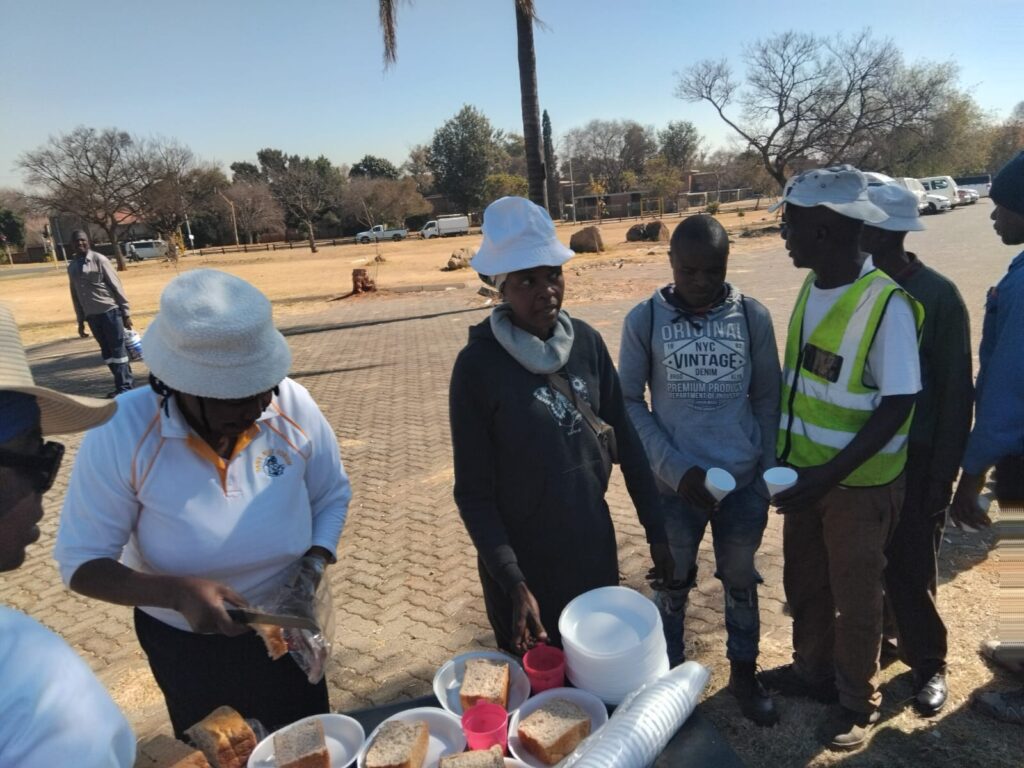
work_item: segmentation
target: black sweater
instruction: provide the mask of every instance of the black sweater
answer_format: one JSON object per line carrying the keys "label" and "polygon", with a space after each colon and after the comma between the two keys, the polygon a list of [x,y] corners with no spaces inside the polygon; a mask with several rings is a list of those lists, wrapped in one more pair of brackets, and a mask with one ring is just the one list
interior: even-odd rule
{"label": "black sweater", "polygon": [[[530,373],[506,352],[494,336],[488,319],[469,329],[469,342],[456,359],[450,385],[450,417],[454,455],[455,501],[488,575],[508,594],[523,579],[543,604],[544,581],[562,597],[588,590],[599,573],[604,583],[617,583],[617,555],[613,525],[604,497],[608,482],[596,436],[566,399],[550,390],[544,375]],[[617,374],[601,336],[586,323],[573,318],[574,342],[564,371],[595,412],[615,428],[622,472],[649,542],[666,541],[656,487],[642,444],[627,416]]]}

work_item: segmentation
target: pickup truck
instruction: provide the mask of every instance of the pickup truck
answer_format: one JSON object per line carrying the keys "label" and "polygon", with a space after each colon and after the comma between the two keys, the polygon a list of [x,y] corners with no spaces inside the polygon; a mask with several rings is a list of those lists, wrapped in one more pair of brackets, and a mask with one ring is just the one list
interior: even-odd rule
{"label": "pickup truck", "polygon": [[355,237],[356,242],[366,244],[372,241],[390,240],[397,241],[404,240],[408,234],[408,229],[391,229],[387,228],[383,225],[375,225],[368,230],[357,233]]}

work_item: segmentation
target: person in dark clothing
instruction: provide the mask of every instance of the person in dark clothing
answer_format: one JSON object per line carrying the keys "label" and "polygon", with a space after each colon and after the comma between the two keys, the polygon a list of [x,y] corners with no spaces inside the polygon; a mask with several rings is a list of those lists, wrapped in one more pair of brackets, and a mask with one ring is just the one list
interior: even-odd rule
{"label": "person in dark clothing", "polygon": [[896,529],[886,551],[887,563],[885,574],[886,604],[896,626],[899,654],[913,672],[915,706],[923,716],[938,714],[947,700],[946,668],[947,632],[937,607],[937,558],[953,487],[970,430],[973,401],[972,364],[968,313],[956,286],[903,248],[907,232],[925,229],[919,220],[916,197],[901,186],[892,183],[868,187],[869,198],[890,216],[886,221],[862,227],[861,250],[872,254],[873,262],[923,305],[925,314],[920,336],[920,357],[923,389],[917,395],[909,436],[905,496]]}
{"label": "person in dark clothing", "polygon": [[88,234],[83,230],[75,230],[71,236],[71,249],[75,255],[67,266],[72,301],[78,325],[78,335],[83,338],[89,337],[84,328],[87,323],[100,347],[102,357],[114,377],[115,389],[106,396],[111,397],[133,389],[133,378],[125,342],[125,330],[133,328],[128,302],[121,282],[108,258],[91,250]]}
{"label": "person in dark clothing", "polygon": [[626,413],[619,380],[604,342],[595,330],[561,310],[565,282],[560,266],[574,254],[558,241],[546,210],[523,198],[506,197],[492,203],[484,213],[484,240],[472,264],[478,272],[492,276],[504,300],[485,321],[469,329],[469,342],[456,359],[450,384],[450,416],[454,456],[455,502],[478,553],[478,565],[487,613],[499,648],[520,654],[537,642],[561,643],[557,625],[562,609],[575,597],[594,588],[616,585],[619,580],[615,531],[605,498],[610,472],[609,455],[588,418],[588,410],[614,428],[618,460],[650,546],[655,580],[671,581],[674,568],[659,507],[658,492],[640,440]]}

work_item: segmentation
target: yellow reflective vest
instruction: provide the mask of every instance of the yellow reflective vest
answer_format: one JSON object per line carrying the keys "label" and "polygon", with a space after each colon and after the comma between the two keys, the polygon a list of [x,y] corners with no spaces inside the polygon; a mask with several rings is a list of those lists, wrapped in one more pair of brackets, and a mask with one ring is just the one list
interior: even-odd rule
{"label": "yellow reflective vest", "polygon": [[[858,278],[830,309],[808,338],[804,342],[803,322],[810,289],[816,276],[811,272],[804,283],[790,321],[784,363],[780,427],[777,444],[779,460],[796,468],[822,465],[830,460],[849,444],[879,406],[882,398],[877,388],[864,383],[864,375],[870,348],[889,302],[896,293],[906,296],[911,305],[919,334],[924,316],[923,307],[878,268]],[[862,487],[886,485],[896,479],[905,467],[908,435],[913,411],[892,438],[877,454],[867,460],[842,481],[842,485]]]}

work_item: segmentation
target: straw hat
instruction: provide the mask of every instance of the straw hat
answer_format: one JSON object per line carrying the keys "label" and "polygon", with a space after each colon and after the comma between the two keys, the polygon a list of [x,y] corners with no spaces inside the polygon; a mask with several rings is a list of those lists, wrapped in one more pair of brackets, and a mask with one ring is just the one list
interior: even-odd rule
{"label": "straw hat", "polygon": [[173,390],[196,396],[217,399],[233,399],[249,397],[273,389],[287,376],[291,363],[291,354],[286,341],[273,325],[271,302],[256,287],[231,274],[211,269],[195,269],[178,276],[165,287],[160,300],[160,311],[150,323],[143,339],[146,361],[151,373]]}
{"label": "straw hat", "polygon": [[41,428],[44,435],[72,433],[82,431],[101,424],[113,416],[117,407],[115,401],[70,395],[35,385],[12,311],[7,305],[0,303],[0,390],[18,392],[35,397],[41,412]]}

